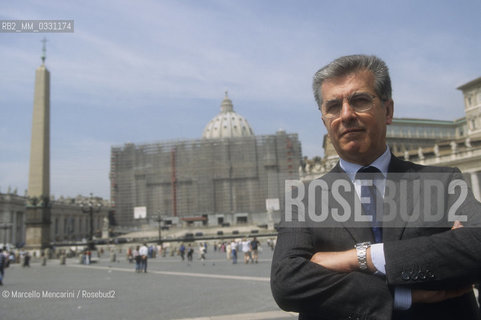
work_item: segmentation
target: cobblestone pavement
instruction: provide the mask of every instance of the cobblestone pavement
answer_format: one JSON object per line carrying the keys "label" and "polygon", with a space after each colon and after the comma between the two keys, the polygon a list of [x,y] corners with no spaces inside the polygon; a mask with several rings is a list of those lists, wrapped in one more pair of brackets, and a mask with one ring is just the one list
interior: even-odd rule
{"label": "cobblestone pavement", "polygon": [[182,262],[178,256],[157,257],[148,260],[148,272],[139,274],[134,272],[134,265],[127,262],[124,253],[120,253],[116,262],[111,262],[107,255],[97,258],[97,262],[90,265],[80,265],[77,259],[67,259],[66,265],[60,265],[59,260],[49,260],[46,267],[34,262],[30,268],[23,268],[18,264],[6,269],[4,282],[0,299],[0,319],[20,319],[24,320],[37,319],[73,319],[161,319],[218,320],[297,319],[296,315],[281,311],[273,300],[269,285],[269,276],[272,253],[269,248],[260,254],[259,264],[244,264],[241,258],[235,266],[231,261],[226,260],[225,253],[214,252],[209,248],[206,261],[202,263],[196,255],[192,263]]}

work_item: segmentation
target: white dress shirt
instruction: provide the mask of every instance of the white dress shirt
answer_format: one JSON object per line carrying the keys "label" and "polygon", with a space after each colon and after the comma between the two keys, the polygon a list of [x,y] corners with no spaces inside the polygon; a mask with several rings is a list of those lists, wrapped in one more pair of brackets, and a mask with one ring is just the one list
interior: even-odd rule
{"label": "white dress shirt", "polygon": [[[374,184],[379,192],[384,198],[385,190],[385,183],[391,158],[391,153],[389,147],[386,145],[386,151],[372,163],[369,166],[377,167],[383,175],[384,179],[375,180]],[[410,308],[412,304],[411,290],[409,288],[399,287],[395,287],[394,294],[394,308],[398,310],[406,310]],[[372,261],[379,274],[385,275],[385,257],[383,247],[383,243],[379,243],[371,245],[371,255]],[[352,182],[359,197],[361,196],[361,183],[359,179],[357,181],[355,178],[358,171],[363,166],[340,159],[340,166],[346,173]]]}

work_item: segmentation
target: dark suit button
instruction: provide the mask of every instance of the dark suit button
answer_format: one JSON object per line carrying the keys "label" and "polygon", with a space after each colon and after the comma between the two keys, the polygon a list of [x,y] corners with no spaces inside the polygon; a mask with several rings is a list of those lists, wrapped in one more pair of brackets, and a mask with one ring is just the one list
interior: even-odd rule
{"label": "dark suit button", "polygon": [[405,281],[409,281],[411,279],[409,273],[405,271],[404,270],[401,274],[401,279]]}
{"label": "dark suit button", "polygon": [[413,274],[411,278],[413,281],[417,281],[419,278],[419,273],[417,272]]}
{"label": "dark suit button", "polygon": [[436,278],[435,277],[435,275],[430,271],[432,270],[426,269],[425,273],[427,278],[432,279]]}
{"label": "dark suit button", "polygon": [[427,280],[427,277],[425,273],[423,272],[419,272],[419,279],[423,281]]}

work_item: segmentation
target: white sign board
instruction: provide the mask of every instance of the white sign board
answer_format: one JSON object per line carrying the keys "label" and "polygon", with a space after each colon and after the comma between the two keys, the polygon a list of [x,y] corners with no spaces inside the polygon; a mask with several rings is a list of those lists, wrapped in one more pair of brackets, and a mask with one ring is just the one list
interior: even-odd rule
{"label": "white sign board", "polygon": [[266,209],[268,212],[279,211],[280,209],[280,205],[279,198],[269,198],[271,199],[266,199]]}
{"label": "white sign board", "polygon": [[134,207],[134,219],[145,219],[147,215],[147,212],[146,207]]}

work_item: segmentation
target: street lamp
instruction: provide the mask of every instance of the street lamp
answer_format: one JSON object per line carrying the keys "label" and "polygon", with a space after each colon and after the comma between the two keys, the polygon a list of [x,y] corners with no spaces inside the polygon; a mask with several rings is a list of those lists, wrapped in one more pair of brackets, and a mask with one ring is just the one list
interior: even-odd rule
{"label": "street lamp", "polygon": [[93,194],[91,193],[90,192],[90,197],[88,201],[84,201],[80,203],[80,206],[83,213],[89,213],[90,225],[89,233],[88,246],[89,250],[93,250],[94,249],[93,236],[93,213],[99,213],[102,207],[102,203],[99,202],[93,198]]}
{"label": "street lamp", "polygon": [[158,223],[158,243],[162,249],[161,231],[161,223],[163,220],[162,221],[162,216],[159,214],[156,219],[155,221],[159,222]]}

